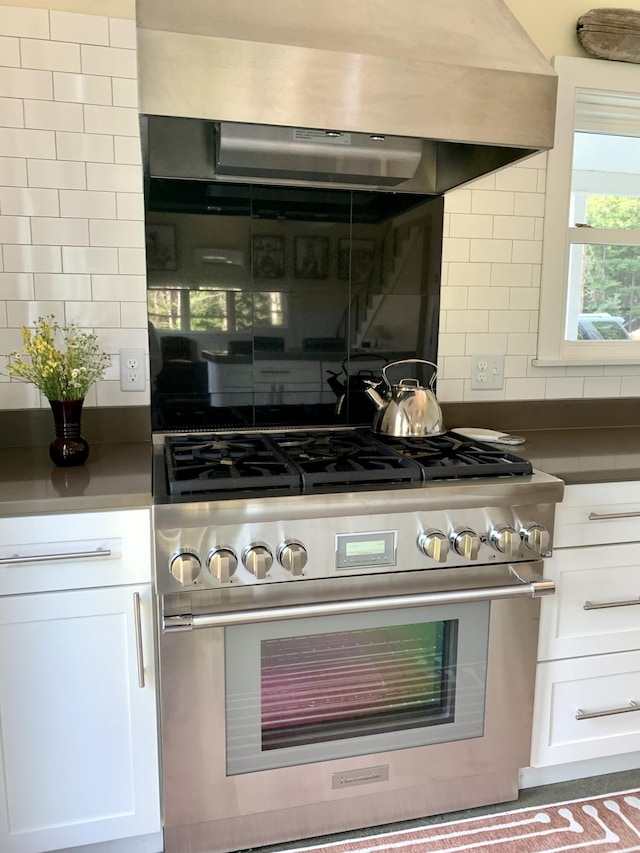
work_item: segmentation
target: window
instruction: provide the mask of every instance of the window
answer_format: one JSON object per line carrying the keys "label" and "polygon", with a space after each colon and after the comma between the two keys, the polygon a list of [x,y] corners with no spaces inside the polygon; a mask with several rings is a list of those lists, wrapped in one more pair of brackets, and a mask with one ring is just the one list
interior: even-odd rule
{"label": "window", "polygon": [[554,62],[559,81],[555,147],[548,155],[539,335],[537,364],[640,362],[640,67],[628,64],[558,56]]}
{"label": "window", "polygon": [[193,289],[174,287],[151,287],[148,292],[148,302],[149,318],[156,329],[172,331],[232,331],[251,330],[254,326],[283,327],[285,323],[284,310],[285,294],[281,292],[249,292],[203,288]]}

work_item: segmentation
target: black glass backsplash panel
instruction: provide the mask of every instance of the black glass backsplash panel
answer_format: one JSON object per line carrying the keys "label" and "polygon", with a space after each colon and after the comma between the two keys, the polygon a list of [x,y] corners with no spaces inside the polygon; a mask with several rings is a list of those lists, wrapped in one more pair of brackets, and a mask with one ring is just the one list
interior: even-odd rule
{"label": "black glass backsplash panel", "polygon": [[[364,390],[367,380],[379,381],[383,365],[410,357],[437,361],[443,199],[408,194],[315,189],[152,179],[146,189],[148,299],[154,431],[266,428],[370,424],[375,410]],[[414,365],[389,369],[391,382],[411,375],[426,383],[431,376]]]}

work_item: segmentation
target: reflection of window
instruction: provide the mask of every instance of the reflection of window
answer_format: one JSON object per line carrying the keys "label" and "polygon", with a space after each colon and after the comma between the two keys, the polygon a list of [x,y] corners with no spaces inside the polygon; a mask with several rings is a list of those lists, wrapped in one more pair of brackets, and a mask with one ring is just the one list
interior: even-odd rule
{"label": "reflection of window", "polygon": [[548,155],[539,345],[539,362],[576,361],[599,363],[640,358],[640,352],[633,340],[640,332],[640,76],[638,69],[595,60],[560,57],[554,61],[559,75],[559,90],[555,148]]}
{"label": "reflection of window", "polygon": [[249,293],[230,290],[171,288],[150,288],[148,292],[148,302],[149,318],[157,329],[188,331],[232,331],[249,330],[256,326],[283,327],[285,320],[285,295],[279,291]]}

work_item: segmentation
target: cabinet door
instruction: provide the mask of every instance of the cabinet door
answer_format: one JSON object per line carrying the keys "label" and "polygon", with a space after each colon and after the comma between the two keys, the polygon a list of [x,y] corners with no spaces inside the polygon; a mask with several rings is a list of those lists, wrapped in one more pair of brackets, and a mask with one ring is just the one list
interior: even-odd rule
{"label": "cabinet door", "polygon": [[545,574],[557,583],[556,595],[546,597],[542,602],[538,654],[538,661],[577,657],[640,649],[640,554],[637,544],[621,544],[586,548],[557,550],[551,559],[545,561]]}
{"label": "cabinet door", "polygon": [[[152,595],[150,585],[139,585],[0,598],[0,850],[4,853],[36,853],[160,831],[155,676],[153,662]],[[141,601],[137,620],[136,593]]]}

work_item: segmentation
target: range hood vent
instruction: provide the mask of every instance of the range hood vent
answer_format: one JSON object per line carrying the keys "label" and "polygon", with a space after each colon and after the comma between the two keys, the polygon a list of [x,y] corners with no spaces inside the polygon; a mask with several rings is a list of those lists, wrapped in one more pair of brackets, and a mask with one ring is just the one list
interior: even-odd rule
{"label": "range hood vent", "polygon": [[[206,174],[187,174],[180,164],[160,176],[204,180],[258,180],[268,183],[299,183],[439,195],[455,187],[553,146],[557,75],[501,0],[278,0],[137,0],[140,112],[149,117],[198,120],[214,154],[206,152]],[[154,146],[151,126],[148,144]]]}

